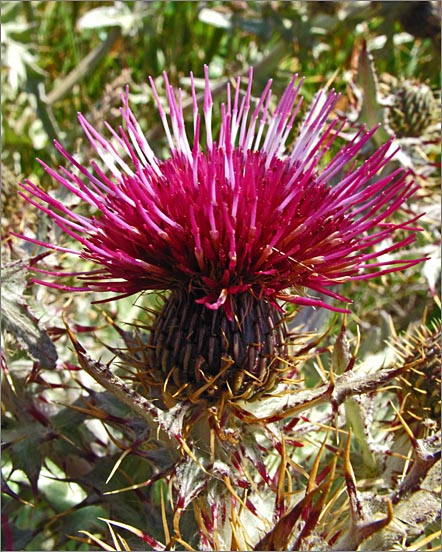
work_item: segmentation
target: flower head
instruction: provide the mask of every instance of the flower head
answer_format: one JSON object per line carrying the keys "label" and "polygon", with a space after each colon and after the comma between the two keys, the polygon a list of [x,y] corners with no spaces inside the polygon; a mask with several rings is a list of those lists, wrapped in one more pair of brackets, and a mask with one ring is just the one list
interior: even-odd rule
{"label": "flower head", "polygon": [[[252,341],[269,355],[275,345],[266,341],[270,327],[280,324],[274,314],[260,310],[258,318],[267,320],[257,328],[255,323],[242,324],[258,301],[280,310],[279,300],[302,305],[324,306],[338,312],[346,309],[323,302],[321,294],[346,302],[351,302],[336,292],[336,287],[350,280],[365,279],[412,266],[420,260],[382,260],[382,256],[410,244],[415,238],[413,219],[404,224],[386,221],[413,193],[416,187],[402,170],[380,175],[394,153],[389,141],[358,165],[357,159],[375,131],[362,128],[349,143],[345,143],[327,163],[324,158],[345,123],[336,118],[330,120],[339,95],[318,93],[290,149],[286,146],[302,100],[299,94],[303,79],[295,75],[273,109],[270,80],[258,100],[252,99],[252,69],[245,89],[242,93],[239,78],[234,92],[228,83],[225,103],[221,104],[221,127],[218,135],[212,135],[212,98],[206,66],[203,105],[199,105],[192,74],[193,130],[190,141],[186,130],[181,90],[175,91],[164,74],[169,114],[164,111],[154,81],[150,81],[170,150],[167,160],[159,159],[145,138],[129,105],[127,92],[123,100],[122,114],[126,129],[110,130],[112,140],[105,139],[79,114],[79,122],[106,169],[92,160],[88,169],[56,142],[56,148],[75,169],[62,167],[56,170],[41,162],[52,178],[93,208],[94,213],[86,217],[27,180],[22,186],[26,199],[51,216],[59,227],[82,246],[78,251],[47,243],[43,246],[76,254],[97,264],[99,269],[86,273],[64,273],[79,277],[80,287],[65,286],[55,281],[43,284],[66,289],[114,292],[123,297],[145,290],[172,290],[175,304],[200,314],[221,311],[226,320],[205,319],[205,324],[234,339],[235,329],[227,331],[225,325],[235,323],[247,337],[248,346],[241,352],[232,342],[220,347],[208,345],[210,331],[199,334],[189,321],[183,323],[175,307],[169,312],[183,336],[169,344],[168,350],[177,353],[188,342],[189,328],[200,344],[197,354],[187,356],[195,366],[205,343],[204,357],[244,358]],[[176,360],[165,360],[160,352],[156,361],[169,371]],[[394,241],[398,229],[406,236]],[[209,374],[218,374],[222,361]],[[60,272],[46,272],[59,279]],[[285,342],[279,334],[275,342]],[[206,383],[208,374],[199,377]],[[192,378],[198,379],[199,367]],[[161,332],[160,343],[167,338]]]}
{"label": "flower head", "polygon": [[[291,151],[287,151],[286,142],[302,100],[299,96],[302,80],[294,76],[274,111],[270,114],[271,90],[269,81],[262,95],[252,109],[252,70],[245,94],[241,94],[239,80],[234,96],[227,84],[227,105],[221,104],[222,122],[219,137],[211,136],[212,98],[207,68],[203,112],[199,110],[192,77],[193,111],[193,138],[190,143],[186,132],[180,90],[177,95],[164,75],[170,113],[168,118],[162,106],[152,79],[151,84],[170,148],[170,157],[164,161],[157,158],[144,136],[125,96],[122,113],[126,128],[118,133],[109,128],[115,142],[106,141],[79,113],[79,123],[109,171],[106,175],[93,160],[89,171],[55,141],[56,148],[78,170],[74,172],[62,167],[57,171],[40,162],[56,181],[94,208],[97,213],[89,218],[79,214],[28,181],[21,187],[50,206],[36,205],[51,216],[63,230],[82,245],[82,251],[68,250],[102,266],[97,272],[79,275],[83,283],[81,290],[111,291],[126,295],[142,291],[183,288],[191,290],[199,302],[212,309],[222,306],[231,314],[231,297],[245,291],[274,302],[278,298],[300,304],[323,305],[320,300],[302,296],[305,289],[338,297],[330,288],[349,280],[367,278],[413,265],[416,261],[370,262],[413,241],[414,234],[374,254],[371,247],[394,235],[400,225],[384,222],[416,189],[399,170],[376,180],[376,176],[390,159],[388,142],[356,168],[353,162],[374,131],[361,130],[349,144],[344,145],[327,165],[321,169],[317,166],[343,126],[336,120],[326,123],[339,97],[333,92],[327,95],[320,93],[302,125]],[[205,131],[205,149],[201,145],[201,128]],[[288,295],[283,292],[293,287],[298,293]],[[46,248],[61,249],[53,244],[45,243]],[[330,181],[339,174],[340,178],[334,186]],[[120,149],[128,155],[128,161],[123,159]]]}

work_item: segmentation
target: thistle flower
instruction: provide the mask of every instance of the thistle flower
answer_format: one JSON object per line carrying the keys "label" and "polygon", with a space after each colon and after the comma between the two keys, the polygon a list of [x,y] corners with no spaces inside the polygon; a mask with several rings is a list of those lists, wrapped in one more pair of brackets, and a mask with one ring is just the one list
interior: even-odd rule
{"label": "thistle flower", "polygon": [[[375,131],[361,128],[352,141],[342,146],[327,162],[326,156],[346,122],[332,116],[339,94],[319,92],[306,116],[290,149],[286,145],[302,100],[300,91],[303,79],[294,76],[274,108],[270,80],[257,100],[252,97],[252,68],[249,74],[246,91],[242,93],[239,78],[234,92],[227,83],[226,103],[221,103],[221,127],[218,136],[212,133],[213,100],[206,66],[203,106],[199,106],[192,73],[193,127],[191,140],[186,129],[181,89],[176,92],[164,74],[164,81],[169,113],[164,110],[154,81],[149,79],[171,153],[166,160],[159,159],[144,135],[129,105],[128,91],[123,98],[122,116],[126,127],[117,132],[108,126],[113,141],[101,136],[80,113],[79,122],[106,169],[91,160],[89,170],[56,141],[54,146],[75,169],[54,169],[40,161],[50,176],[94,210],[89,217],[60,201],[28,180],[21,185],[26,199],[53,219],[63,232],[82,246],[80,250],[25,238],[56,251],[68,252],[99,265],[91,272],[40,271],[56,278],[50,281],[33,281],[69,291],[113,292],[122,297],[148,290],[167,290],[171,292],[153,327],[148,366],[156,381],[173,385],[177,394],[217,396],[221,393],[249,398],[273,386],[285,369],[289,337],[284,322],[283,303],[321,307],[344,313],[347,309],[323,301],[321,295],[346,303],[352,302],[335,290],[347,281],[368,279],[416,265],[421,259],[405,260],[381,259],[414,241],[416,217],[401,223],[387,221],[417,189],[400,168],[388,174],[381,173],[394,154],[389,141],[359,164],[357,160]],[[59,283],[62,276],[78,277],[79,287]]]}

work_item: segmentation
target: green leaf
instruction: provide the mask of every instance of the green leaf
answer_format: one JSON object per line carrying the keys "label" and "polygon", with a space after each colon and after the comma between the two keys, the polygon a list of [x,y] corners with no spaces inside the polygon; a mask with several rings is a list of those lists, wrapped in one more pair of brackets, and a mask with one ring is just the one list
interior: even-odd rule
{"label": "green leaf", "polygon": [[26,350],[34,360],[38,361],[40,365],[46,368],[54,368],[57,360],[57,353],[54,345],[47,333],[41,328],[38,321],[30,311],[28,306],[23,299],[23,295],[26,285],[26,269],[24,265],[24,261],[7,264],[2,270],[2,297],[1,308],[2,328],[7,332],[14,336],[20,348]]}
{"label": "green leaf", "polygon": [[[358,119],[358,123],[365,123],[369,128],[373,128],[378,125],[384,123],[384,108],[379,102],[379,90],[378,79],[372,56],[368,50],[365,41],[360,50],[359,55],[358,68],[355,83],[362,93],[362,103]],[[382,125],[373,138],[378,145],[388,140],[390,137]]]}
{"label": "green leaf", "polygon": [[8,453],[10,457],[14,470],[22,470],[26,475],[31,485],[34,496],[38,497],[38,481],[42,465],[42,445],[48,440],[48,432],[46,428],[32,421],[25,420],[21,420],[19,427],[13,431],[4,432],[4,439],[9,442]]}

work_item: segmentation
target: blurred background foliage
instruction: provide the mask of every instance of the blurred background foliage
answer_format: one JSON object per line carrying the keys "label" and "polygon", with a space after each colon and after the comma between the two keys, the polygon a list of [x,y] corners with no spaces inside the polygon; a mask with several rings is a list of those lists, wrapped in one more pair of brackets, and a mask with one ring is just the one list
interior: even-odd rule
{"label": "blurred background foliage", "polygon": [[[247,73],[249,65],[255,66],[254,90],[259,91],[271,76],[275,93],[282,91],[294,71],[306,76],[303,92],[309,101],[320,87],[332,86],[343,94],[338,109],[354,123],[385,124],[384,136],[395,130],[404,152],[396,162],[412,170],[422,187],[411,210],[426,213],[421,222],[424,228],[412,253],[429,256],[433,259],[411,274],[394,274],[349,291],[355,301],[354,315],[348,326],[356,336],[356,324],[362,333],[361,353],[363,360],[382,351],[394,325],[398,333],[423,320],[428,325],[438,317],[440,222],[439,190],[440,2],[326,1],[235,1],[150,1],[106,2],[60,1],[2,2],[2,162],[3,358],[3,550],[92,550],[98,547],[78,531],[87,531],[108,541],[109,533],[100,518],[113,518],[147,530],[161,539],[161,481],[145,489],[106,495],[106,491],[124,488],[170,469],[168,455],[152,445],[156,437],[113,398],[96,387],[80,370],[64,329],[65,317],[92,356],[109,362],[114,356],[108,346],[122,337],[114,328],[117,319],[126,329],[157,301],[154,296],[143,297],[136,305],[133,298],[103,306],[92,304],[89,298],[28,285],[25,266],[44,251],[9,236],[12,229],[44,240],[58,240],[58,231],[17,195],[17,182],[27,178],[48,188],[55,187],[36,159],[55,165],[60,161],[51,140],[58,140],[84,163],[93,154],[76,120],[77,112],[83,112],[99,131],[105,131],[104,120],[114,127],[120,124],[120,96],[129,84],[131,102],[140,124],[160,155],[165,151],[161,127],[147,79],[167,71],[170,81],[188,91],[190,70],[200,79],[207,63],[216,91],[224,95],[225,83]],[[325,322],[306,309],[300,320],[315,329]],[[48,258],[53,267],[74,261]]]}

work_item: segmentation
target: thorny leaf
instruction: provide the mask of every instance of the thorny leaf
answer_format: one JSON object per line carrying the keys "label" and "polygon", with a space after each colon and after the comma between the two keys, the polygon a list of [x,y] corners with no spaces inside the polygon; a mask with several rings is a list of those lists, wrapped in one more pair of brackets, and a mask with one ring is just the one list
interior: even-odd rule
{"label": "thorny leaf", "polygon": [[[394,544],[408,536],[408,540],[412,536],[423,535],[427,532],[433,522],[437,523],[437,519],[440,515],[440,497],[438,493],[419,490],[414,493],[402,501],[398,506],[394,508],[394,520],[385,528],[371,537],[359,549],[368,551],[384,549],[392,549]],[[440,540],[441,534],[440,529],[431,535],[431,540],[435,541]],[[415,550],[425,550],[426,548],[420,546],[416,543],[412,549]],[[440,464],[437,470],[440,474]]]}
{"label": "thorny leaf", "polygon": [[[30,483],[35,500],[38,496],[38,480],[43,462],[42,453],[42,447],[51,437],[51,431],[49,419],[45,413],[39,408],[34,396],[21,387],[20,382],[14,380],[4,367],[6,375],[2,382],[2,407],[10,413],[11,417],[7,420],[3,419],[2,438],[3,450],[8,452],[12,465],[12,470],[23,470]],[[15,423],[8,427],[12,417],[15,419]]]}
{"label": "thorny leaf", "polygon": [[[413,449],[413,463],[411,468],[397,490],[392,496],[393,503],[398,502],[400,498],[408,493],[418,489],[421,482],[426,476],[428,472],[436,462],[440,461],[441,457],[441,432],[424,439],[415,439],[410,431],[410,438]],[[405,421],[402,418],[402,421],[405,425]]]}
{"label": "thorny leaf", "polygon": [[42,466],[42,447],[48,438],[48,432],[45,428],[38,426],[30,420],[25,424],[21,424],[20,429],[16,431],[13,435],[9,435],[9,433],[3,432],[3,437],[10,439],[8,446],[13,464],[13,468],[23,470],[30,482],[35,498],[38,496],[38,480]]}
{"label": "thorny leaf", "polygon": [[[347,372],[335,378],[328,383],[312,389],[302,389],[289,395],[275,396],[268,400],[257,400],[252,403],[244,404],[237,408],[237,414],[250,424],[259,420],[268,423],[279,420],[306,410],[316,404],[329,403],[336,409],[350,397],[374,391],[383,385],[389,382],[406,370],[406,365],[385,369],[381,369],[371,374],[360,374],[356,371]],[[255,413],[259,413],[259,417]]]}
{"label": "thorny leaf", "polygon": [[5,265],[2,270],[2,293],[1,310],[2,328],[7,332],[14,336],[20,347],[28,352],[32,358],[46,368],[55,368],[57,357],[56,348],[48,335],[40,326],[39,322],[31,312],[27,304],[23,299],[23,295],[26,285],[26,274],[25,261],[12,262]]}
{"label": "thorny leaf", "polygon": [[[334,481],[335,470],[337,458],[336,456],[332,461],[330,473],[326,486],[319,495],[318,499],[314,505],[308,509],[308,517],[306,518],[304,526],[297,537],[292,549],[296,550],[300,549],[301,543],[307,539],[314,530],[323,511],[332,485]],[[318,461],[320,455],[318,453]]]}
{"label": "thorny leaf", "polygon": [[93,359],[89,356],[84,348],[78,341],[73,331],[66,325],[68,334],[76,351],[80,365],[90,376],[124,403],[130,407],[150,423],[161,413],[160,409],[153,404],[153,402],[146,399],[137,393],[134,389],[130,387],[120,378],[113,373],[107,365]]}
{"label": "thorny leaf", "polygon": [[182,463],[177,467],[176,472],[177,481],[179,489],[179,494],[176,505],[176,510],[184,510],[188,505],[204,488],[207,484],[207,476],[191,458],[187,458],[185,462]]}
{"label": "thorny leaf", "polygon": [[165,546],[161,544],[161,543],[144,532],[128,524],[115,521],[108,519],[101,519],[110,525],[123,528],[131,532],[137,536],[143,541],[153,548],[153,550],[158,550],[160,551],[165,549]]}
{"label": "thorny leaf", "polygon": [[302,514],[304,509],[311,505],[314,498],[319,493],[321,493],[326,486],[326,484],[322,484],[311,492],[306,494],[303,499],[299,502],[283,516],[280,519],[275,526],[253,549],[259,551],[283,550],[287,549],[288,543],[294,527],[296,523]]}

